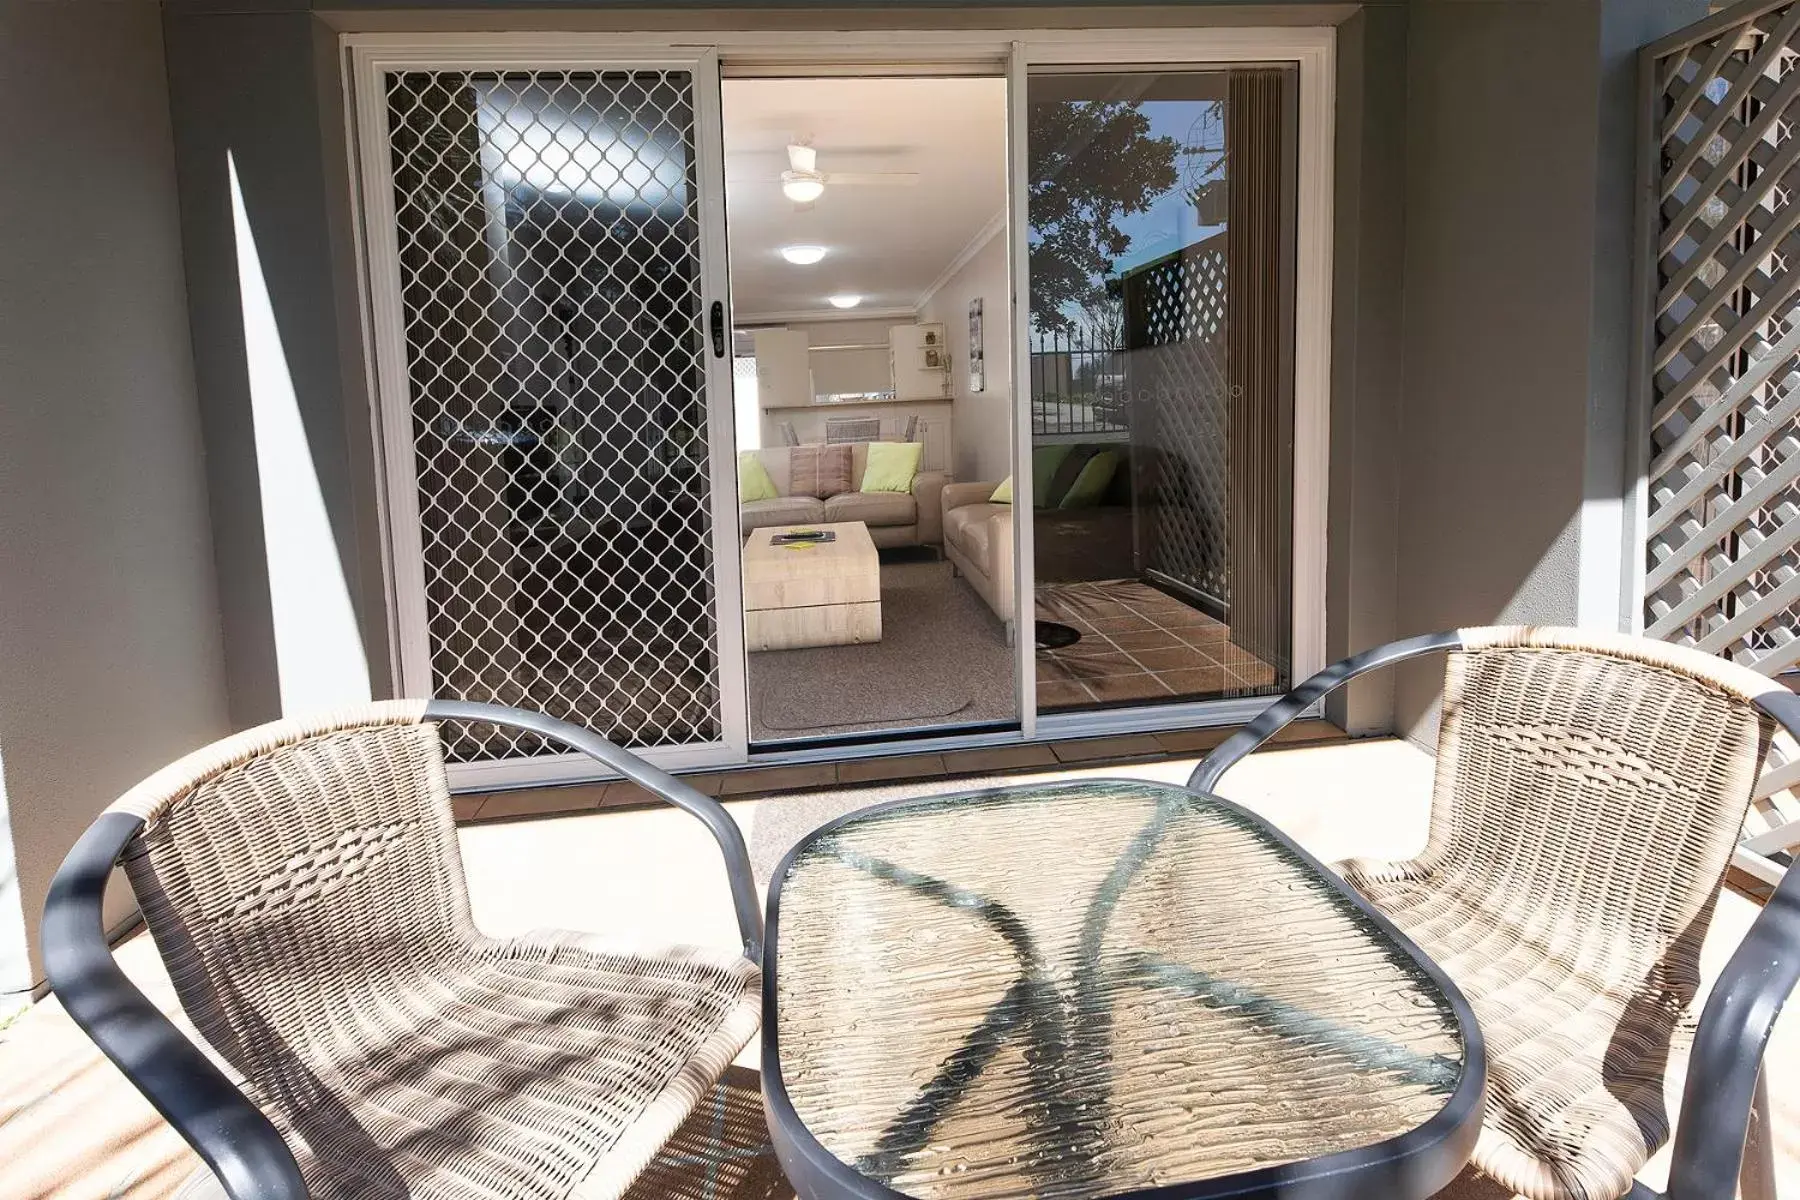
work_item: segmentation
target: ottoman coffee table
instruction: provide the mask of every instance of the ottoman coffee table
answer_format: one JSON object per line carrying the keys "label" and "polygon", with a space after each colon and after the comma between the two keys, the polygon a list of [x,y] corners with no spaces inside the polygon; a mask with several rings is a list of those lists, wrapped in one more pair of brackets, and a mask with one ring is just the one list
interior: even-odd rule
{"label": "ottoman coffee table", "polygon": [[[877,550],[862,521],[762,528],[752,532],[742,554],[743,596],[747,650],[757,651],[878,642],[881,638],[880,575]],[[832,541],[776,544],[777,536],[817,530],[834,534]]]}

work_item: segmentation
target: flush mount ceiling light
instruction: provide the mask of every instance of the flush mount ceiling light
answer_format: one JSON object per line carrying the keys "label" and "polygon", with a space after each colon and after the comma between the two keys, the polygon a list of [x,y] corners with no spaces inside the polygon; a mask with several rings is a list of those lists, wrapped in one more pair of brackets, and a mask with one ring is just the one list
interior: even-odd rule
{"label": "flush mount ceiling light", "polygon": [[782,191],[787,198],[797,204],[807,204],[817,200],[825,191],[825,184],[822,178],[806,175],[792,174],[791,177],[783,178]]}
{"label": "flush mount ceiling light", "polygon": [[821,261],[827,254],[827,248],[817,245],[802,244],[782,247],[780,251],[781,256],[790,264],[805,266],[813,265]]}
{"label": "flush mount ceiling light", "polygon": [[828,303],[833,307],[839,309],[849,309],[857,307],[862,301],[863,297],[857,294],[841,294],[828,297]]}

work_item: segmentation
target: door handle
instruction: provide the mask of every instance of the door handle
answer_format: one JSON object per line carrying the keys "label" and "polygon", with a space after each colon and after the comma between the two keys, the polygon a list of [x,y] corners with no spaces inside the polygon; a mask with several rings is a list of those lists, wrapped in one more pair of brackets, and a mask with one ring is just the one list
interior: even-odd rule
{"label": "door handle", "polygon": [[726,338],[724,308],[722,301],[713,301],[710,310],[710,327],[713,353],[715,357],[722,358],[726,356]]}

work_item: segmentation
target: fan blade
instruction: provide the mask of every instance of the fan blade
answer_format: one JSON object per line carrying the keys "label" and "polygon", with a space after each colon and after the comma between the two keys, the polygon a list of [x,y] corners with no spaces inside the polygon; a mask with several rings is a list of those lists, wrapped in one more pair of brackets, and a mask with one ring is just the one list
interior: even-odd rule
{"label": "fan blade", "polygon": [[809,173],[816,171],[817,154],[814,148],[805,144],[793,143],[786,148],[791,169],[798,172]]}
{"label": "fan blade", "polygon": [[909,187],[919,184],[920,177],[917,173],[905,172],[886,173],[876,172],[830,172],[825,175],[825,181],[829,184],[837,185],[896,186]]}

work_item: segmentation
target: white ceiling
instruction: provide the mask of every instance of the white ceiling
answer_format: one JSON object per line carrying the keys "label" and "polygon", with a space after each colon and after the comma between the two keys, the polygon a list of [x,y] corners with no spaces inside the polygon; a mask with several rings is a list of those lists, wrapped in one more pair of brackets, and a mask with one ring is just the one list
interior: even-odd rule
{"label": "white ceiling", "polygon": [[[739,323],[774,314],[829,311],[826,296],[849,292],[865,296],[860,310],[913,309],[923,294],[1005,207],[1005,81],[998,78],[835,79],[726,80],[723,84],[723,120],[733,304]],[[917,186],[830,185],[810,211],[797,212],[779,188],[789,142],[809,137],[822,172],[917,172]],[[828,247],[826,259],[811,268],[789,265],[777,253],[781,245],[811,242]]]}

